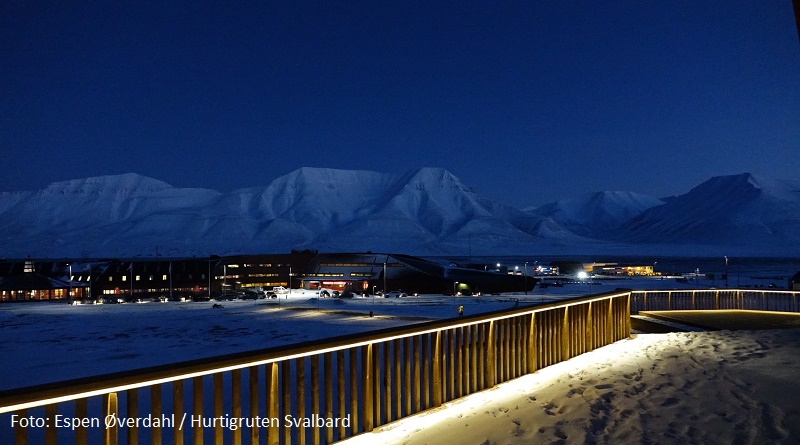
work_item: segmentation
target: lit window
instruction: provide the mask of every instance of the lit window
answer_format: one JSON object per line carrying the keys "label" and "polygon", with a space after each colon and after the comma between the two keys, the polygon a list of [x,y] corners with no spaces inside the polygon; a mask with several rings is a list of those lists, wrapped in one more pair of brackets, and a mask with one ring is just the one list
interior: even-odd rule
{"label": "lit window", "polygon": [[166,273],[165,275],[162,275],[162,281],[166,281],[168,277],[167,277]]}
{"label": "lit window", "polygon": [[122,281],[125,282],[127,280],[127,276],[123,275],[122,277]]}

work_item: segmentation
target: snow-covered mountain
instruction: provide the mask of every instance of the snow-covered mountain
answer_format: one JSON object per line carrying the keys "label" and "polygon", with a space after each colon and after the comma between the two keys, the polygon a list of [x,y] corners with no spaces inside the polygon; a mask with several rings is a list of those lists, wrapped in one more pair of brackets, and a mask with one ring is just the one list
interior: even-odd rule
{"label": "snow-covered mountain", "polygon": [[549,218],[560,223],[565,229],[582,236],[597,237],[602,238],[609,235],[627,221],[648,209],[664,204],[664,201],[645,195],[629,192],[611,191],[593,193],[570,199],[563,200],[548,204],[530,211],[531,214],[544,218]]}
{"label": "snow-covered mountain", "polygon": [[481,197],[444,168],[420,168],[398,175],[366,171],[302,168],[274,180],[270,185],[223,193],[206,189],[177,189],[162,181],[133,174],[98,177],[55,183],[40,191],[0,193],[0,257],[75,257],[188,256],[287,252],[292,249],[314,249],[322,251],[385,251],[423,255],[472,255],[622,253],[644,253],[656,250],[691,254],[690,246],[725,249],[735,245],[744,252],[782,254],[800,251],[800,188],[796,183],[756,178],[749,174],[714,178],[685,194],[666,201],[629,192],[601,192],[524,211]]}
{"label": "snow-covered mountain", "polygon": [[616,238],[635,243],[697,244],[729,246],[734,249],[745,249],[761,255],[768,255],[772,253],[796,255],[800,252],[800,181],[773,180],[746,173],[737,175],[714,177],[692,189],[687,193],[670,200],[664,204],[646,210],[622,225],[616,233]]}

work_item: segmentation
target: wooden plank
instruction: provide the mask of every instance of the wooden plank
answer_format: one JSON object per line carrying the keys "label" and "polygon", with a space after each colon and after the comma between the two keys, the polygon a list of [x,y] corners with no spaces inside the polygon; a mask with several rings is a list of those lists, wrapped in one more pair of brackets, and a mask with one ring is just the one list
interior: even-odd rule
{"label": "wooden plank", "polygon": [[363,379],[364,389],[363,387],[364,399],[364,413],[363,417],[364,431],[370,433],[373,429],[373,416],[374,410],[372,392],[373,379],[372,364],[373,359],[372,355],[373,351],[373,345],[372,343],[362,346],[362,359]]}
{"label": "wooden plank", "polygon": [[359,433],[359,404],[358,389],[361,383],[358,377],[358,363],[357,348],[350,348],[348,349],[350,378],[350,393],[351,409],[350,407],[351,423],[351,435],[355,435]]}
{"label": "wooden plank", "polygon": [[496,384],[496,356],[495,351],[496,321],[492,320],[489,323],[486,341],[486,350],[485,354],[486,358],[486,368],[485,373],[486,383],[486,387],[494,387]]}
{"label": "wooden plank", "polygon": [[[242,389],[241,376],[241,372],[240,368],[235,370],[231,371],[231,401],[232,417],[237,419],[242,417],[242,402],[241,393]],[[232,441],[233,445],[242,445],[242,433],[241,428],[238,428],[232,432]]]}
{"label": "wooden plank", "polygon": [[[311,357],[311,387],[312,401],[311,414],[317,414],[321,413],[320,408],[320,386],[319,363],[322,359],[321,355]],[[312,439],[312,445],[318,445],[321,443],[320,430],[318,425],[314,424],[311,429]]]}
{"label": "wooden plank", "polygon": [[[333,371],[333,352],[326,352],[323,357],[324,369],[324,393],[325,399],[324,418],[333,418],[333,378],[334,380]],[[333,441],[334,430],[332,426],[330,427],[326,426],[325,431],[326,443],[332,443]]]}
{"label": "wooden plank", "polygon": [[[180,426],[179,419],[183,419],[184,409],[184,380],[180,380],[178,381],[172,382],[172,392],[173,412],[175,417],[175,421],[179,424],[173,425],[173,445],[184,445],[184,440],[183,431],[178,427]],[[133,444],[138,443],[138,441],[129,441],[129,444]]]}
{"label": "wooden plank", "polygon": [[[266,395],[267,399],[266,404],[266,414],[269,419],[275,419],[280,415],[279,406],[280,387],[279,384],[279,372],[280,364],[276,362],[265,364],[266,370]],[[267,434],[266,441],[268,445],[279,445],[280,439],[280,425],[276,425],[270,421],[267,427]]]}
{"label": "wooden plank", "polygon": [[[103,417],[104,419],[111,415],[117,417],[119,416],[118,401],[117,393],[114,392],[103,395]],[[115,425],[108,427],[103,428],[103,441],[104,445],[117,445],[118,441],[118,426]]]}
{"label": "wooden plank", "polygon": [[443,342],[442,338],[443,334],[441,330],[434,333],[433,344],[432,369],[432,407],[438,407],[442,405],[443,398],[442,379],[442,350]]}
{"label": "wooden plank", "polygon": [[[215,418],[221,418],[223,415],[223,384],[222,373],[214,373],[212,379],[213,385],[213,414]],[[223,440],[223,428],[221,422],[215,422],[213,430],[214,430],[214,441],[215,445],[221,445]]]}
{"label": "wooden plank", "polygon": [[[342,350],[337,351],[336,360],[337,370],[336,374],[338,407],[337,417],[342,419],[345,415],[346,409],[346,398],[345,387],[346,380],[345,351]],[[347,437],[346,427],[340,422],[338,433],[338,440],[341,440]]]}
{"label": "wooden plank", "polygon": [[282,414],[280,424],[280,428],[282,431],[283,441],[285,444],[292,443],[292,428],[284,426],[282,419],[292,416],[292,405],[291,401],[292,397],[291,372],[291,360],[285,360],[281,362],[280,378],[281,392],[281,398],[280,402],[282,406]]}
{"label": "wooden plank", "polygon": [[413,355],[414,359],[413,368],[413,396],[414,412],[420,412],[421,410],[421,356],[421,335],[416,336],[411,338],[412,342]]}
{"label": "wooden plank", "polygon": [[[259,416],[259,400],[258,396],[259,390],[259,366],[250,366],[248,370],[249,386],[248,384],[249,398],[249,416],[251,419]],[[260,431],[258,427],[250,428],[250,444],[258,444],[259,442]]]}
{"label": "wooden plank", "polygon": [[[192,393],[193,401],[193,415],[197,418],[203,418],[203,377],[194,377],[192,380],[193,389]],[[193,425],[193,445],[203,445],[203,427],[201,421]]]}
{"label": "wooden plank", "polygon": [[[299,357],[295,362],[296,385],[297,405],[297,418],[306,418],[306,376],[305,367],[306,361],[304,357]],[[306,430],[304,425],[300,424],[297,428],[297,445],[306,445]]]}

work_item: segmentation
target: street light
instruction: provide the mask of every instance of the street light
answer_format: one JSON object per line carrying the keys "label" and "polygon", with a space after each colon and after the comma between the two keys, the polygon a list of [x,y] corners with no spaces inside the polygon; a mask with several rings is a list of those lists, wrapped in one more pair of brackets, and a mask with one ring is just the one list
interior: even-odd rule
{"label": "street light", "polygon": [[72,303],[72,265],[68,263],[69,273],[69,291],[68,300],[71,305]]}
{"label": "street light", "polygon": [[454,281],[453,290],[453,305],[455,308],[456,302],[455,298],[456,296],[457,287],[459,283],[458,281]]}
{"label": "street light", "polygon": [[291,269],[291,265],[288,265],[289,270],[288,281],[288,291],[286,295],[285,299],[288,299],[288,297],[291,293],[292,287],[292,283],[291,278],[292,274]]}
{"label": "street light", "polygon": [[728,285],[728,257],[726,256],[724,257],[725,263],[725,286],[727,289]]}
{"label": "street light", "polygon": [[527,268],[528,262],[524,262],[525,266],[524,273],[525,273],[524,282],[524,294],[527,295],[527,279],[528,273]]}

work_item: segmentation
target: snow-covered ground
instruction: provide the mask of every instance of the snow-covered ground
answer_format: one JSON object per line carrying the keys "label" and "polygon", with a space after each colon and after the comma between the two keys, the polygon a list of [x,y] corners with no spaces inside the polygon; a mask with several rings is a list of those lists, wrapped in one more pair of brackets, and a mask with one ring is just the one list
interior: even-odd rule
{"label": "snow-covered ground", "polygon": [[585,294],[589,286],[568,286],[535,295],[514,294],[479,297],[457,297],[437,295],[397,298],[318,299],[315,292],[296,291],[279,299],[194,302],[154,302],[139,304],[70,305],[63,303],[0,304],[0,324],[4,340],[0,344],[4,378],[0,380],[0,390],[200,358],[265,348],[455,316],[459,305],[464,305],[466,315],[510,308],[516,304],[535,304]]}
{"label": "snow-covered ground", "polygon": [[[352,439],[352,443],[488,443],[800,443],[800,385],[793,374],[800,368],[800,330],[746,332],[698,332],[674,334],[642,334],[472,396]],[[467,297],[432,295],[404,298],[316,299],[314,294],[294,291],[291,297],[274,300],[222,302],[223,308],[213,308],[214,302],[160,303],[70,306],[62,303],[0,305],[2,375],[0,390],[53,381],[255,349],[456,316],[459,304],[469,314],[540,303],[622,288],[686,288],[709,283],[679,283],[672,279],[646,279],[580,282],[539,289],[531,293]],[[8,425],[0,425],[0,432],[8,432]]]}
{"label": "snow-covered ground", "polygon": [[640,334],[485,391],[447,404],[443,408],[401,420],[344,442],[348,445],[377,444],[596,444],[800,444],[800,385],[796,374],[800,366],[800,329],[787,330],[698,332],[662,334]]}

